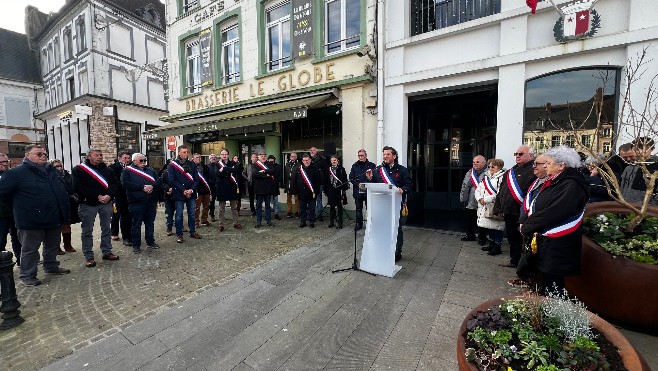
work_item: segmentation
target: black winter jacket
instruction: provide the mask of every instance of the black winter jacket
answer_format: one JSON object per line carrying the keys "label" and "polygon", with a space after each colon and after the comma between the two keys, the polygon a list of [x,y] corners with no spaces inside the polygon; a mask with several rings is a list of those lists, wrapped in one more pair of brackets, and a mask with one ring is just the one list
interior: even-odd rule
{"label": "black winter jacket", "polygon": [[349,179],[353,186],[353,197],[356,198],[359,194],[359,183],[365,183],[368,181],[365,174],[367,170],[374,170],[376,167],[376,165],[366,159],[366,161],[362,162],[357,160],[352,166],[349,175]]}
{"label": "black winter jacket", "polygon": [[528,189],[536,178],[533,172],[533,160],[520,165],[515,165],[504,174],[503,183],[500,188],[494,204],[494,214],[501,214],[520,215],[521,208],[521,204],[517,203],[508,186],[508,176],[511,170],[513,169],[516,175],[516,179],[523,193],[522,200]]}
{"label": "black winter jacket", "polygon": [[344,167],[338,166],[335,172],[338,179],[336,183],[336,187],[333,186],[331,180],[333,177],[328,169],[325,179],[327,179],[324,190],[328,200],[327,204],[331,206],[339,206],[342,202],[342,196],[345,191],[349,188],[349,183],[347,179],[347,175]]}
{"label": "black winter jacket", "polygon": [[[157,175],[154,169],[147,167],[141,169],[133,165],[131,165],[123,170],[121,177],[121,184],[126,191],[128,204],[154,204],[158,202],[159,193],[161,186],[161,180]],[[149,185],[153,186],[153,190],[151,193],[147,193],[143,190],[145,185]],[[147,178],[150,176],[153,180]]]}
{"label": "black winter jacket", "polygon": [[534,232],[538,233],[537,242],[539,261],[539,272],[562,276],[575,275],[579,274],[581,262],[582,226],[571,233],[558,237],[548,237],[541,235],[546,231],[564,224],[568,219],[576,216],[583,212],[589,198],[589,186],[579,171],[573,168],[567,168],[549,183],[545,182],[536,199],[533,213],[522,221],[521,232],[527,238],[532,238]]}
{"label": "black winter jacket", "polygon": [[[232,161],[227,161],[223,168],[223,170],[219,171],[222,167],[218,162],[215,182],[217,199],[219,202],[223,202],[231,200],[240,200],[239,186],[242,170],[237,164]],[[236,186],[236,180],[238,184]]]}
{"label": "black winter jacket", "polygon": [[[301,165],[293,172],[291,182],[292,190],[292,194],[297,194],[302,201],[309,201],[314,199],[318,196],[320,196],[320,187],[322,178],[320,172],[317,167],[310,165],[308,168]],[[304,179],[303,175],[301,173],[301,168],[303,168],[311,183],[313,190],[310,190]]]}
{"label": "black winter jacket", "polygon": [[115,178],[119,181],[118,188],[115,200],[116,204],[120,207],[122,206],[126,206],[128,202],[126,193],[126,189],[122,186],[121,181],[120,183],[122,172],[125,170],[121,163],[116,159],[115,162],[108,166],[114,173]]}
{"label": "black winter jacket", "polygon": [[273,166],[267,162],[263,164],[266,168],[266,170],[262,171],[263,169],[257,164],[251,164],[252,178],[253,186],[254,190],[254,194],[268,194],[270,195],[274,193],[274,187],[276,187],[275,173],[276,171]]}
{"label": "black winter jacket", "polygon": [[89,174],[78,165],[73,168],[71,173],[73,178],[73,182],[74,190],[78,197],[80,204],[84,204],[92,206],[99,206],[98,195],[108,195],[115,199],[120,189],[119,182],[116,178],[113,171],[103,163],[96,166],[90,164],[89,160],[85,160],[85,164],[96,171],[109,184],[107,189],[97,180]]}

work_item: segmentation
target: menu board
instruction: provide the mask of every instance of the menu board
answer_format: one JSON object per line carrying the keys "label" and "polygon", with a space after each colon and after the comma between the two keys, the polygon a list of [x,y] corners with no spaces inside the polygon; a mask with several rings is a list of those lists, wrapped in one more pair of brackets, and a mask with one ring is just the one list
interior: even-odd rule
{"label": "menu board", "polygon": [[211,57],[211,27],[200,32],[199,37],[200,54],[201,64],[201,86],[211,85],[213,82],[212,78]]}
{"label": "menu board", "polygon": [[293,59],[302,58],[313,55],[313,13],[312,0],[292,0],[292,7],[293,33],[292,41],[293,45],[292,55]]}

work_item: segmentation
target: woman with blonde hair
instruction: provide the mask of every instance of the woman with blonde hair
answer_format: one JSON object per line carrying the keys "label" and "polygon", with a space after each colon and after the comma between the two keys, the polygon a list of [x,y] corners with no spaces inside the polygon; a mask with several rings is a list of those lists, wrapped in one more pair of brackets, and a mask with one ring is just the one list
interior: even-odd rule
{"label": "woman with blonde hair", "polygon": [[494,205],[498,191],[503,184],[505,171],[504,166],[504,161],[500,159],[490,159],[488,162],[488,171],[485,172],[485,176],[475,190],[475,198],[478,203],[477,217],[477,225],[482,229],[487,231],[489,242],[487,246],[482,247],[482,251],[488,251],[488,255],[498,255],[502,253],[501,248],[505,223],[502,217],[497,216],[493,212]]}

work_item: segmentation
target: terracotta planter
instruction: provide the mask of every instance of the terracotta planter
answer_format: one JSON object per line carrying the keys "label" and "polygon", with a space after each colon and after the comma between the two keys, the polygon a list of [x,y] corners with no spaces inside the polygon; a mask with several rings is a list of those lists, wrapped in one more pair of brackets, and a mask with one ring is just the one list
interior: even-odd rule
{"label": "terracotta planter", "polygon": [[[609,341],[619,349],[621,357],[626,369],[636,371],[651,371],[651,369],[643,358],[632,345],[617,329],[607,322],[596,315],[592,315],[592,327],[601,332],[605,337]],[[466,331],[466,325],[468,320],[474,317],[477,312],[483,312],[495,305],[501,304],[504,301],[500,299],[491,299],[479,305],[469,312],[463,321],[459,330],[457,341],[457,360],[460,371],[478,371],[476,365],[467,361],[465,355],[466,348],[465,345],[465,339],[462,334]]]}
{"label": "terracotta planter", "polygon": [[[645,329],[658,330],[658,291],[655,286],[658,281],[658,266],[637,262],[624,257],[615,257],[601,248],[598,244],[583,235],[581,275],[566,278],[566,286],[568,291],[579,298],[590,310],[607,318]],[[606,212],[610,212],[618,214],[629,214],[628,210],[616,202],[600,202],[587,205],[585,216],[591,216]],[[648,213],[652,216],[658,216],[658,208],[650,208]]]}

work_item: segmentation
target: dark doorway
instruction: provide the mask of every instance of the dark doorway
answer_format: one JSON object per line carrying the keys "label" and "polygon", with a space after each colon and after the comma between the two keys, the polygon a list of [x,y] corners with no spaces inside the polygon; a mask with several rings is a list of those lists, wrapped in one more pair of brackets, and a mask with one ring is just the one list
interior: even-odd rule
{"label": "dark doorway", "polygon": [[414,183],[414,191],[409,200],[410,215],[407,223],[446,230],[461,230],[463,226],[463,207],[459,199],[462,181],[466,173],[472,166],[473,157],[480,154],[490,159],[495,152],[496,119],[497,103],[497,85],[493,85],[474,89],[449,91],[427,96],[409,97],[409,123],[408,164]]}

